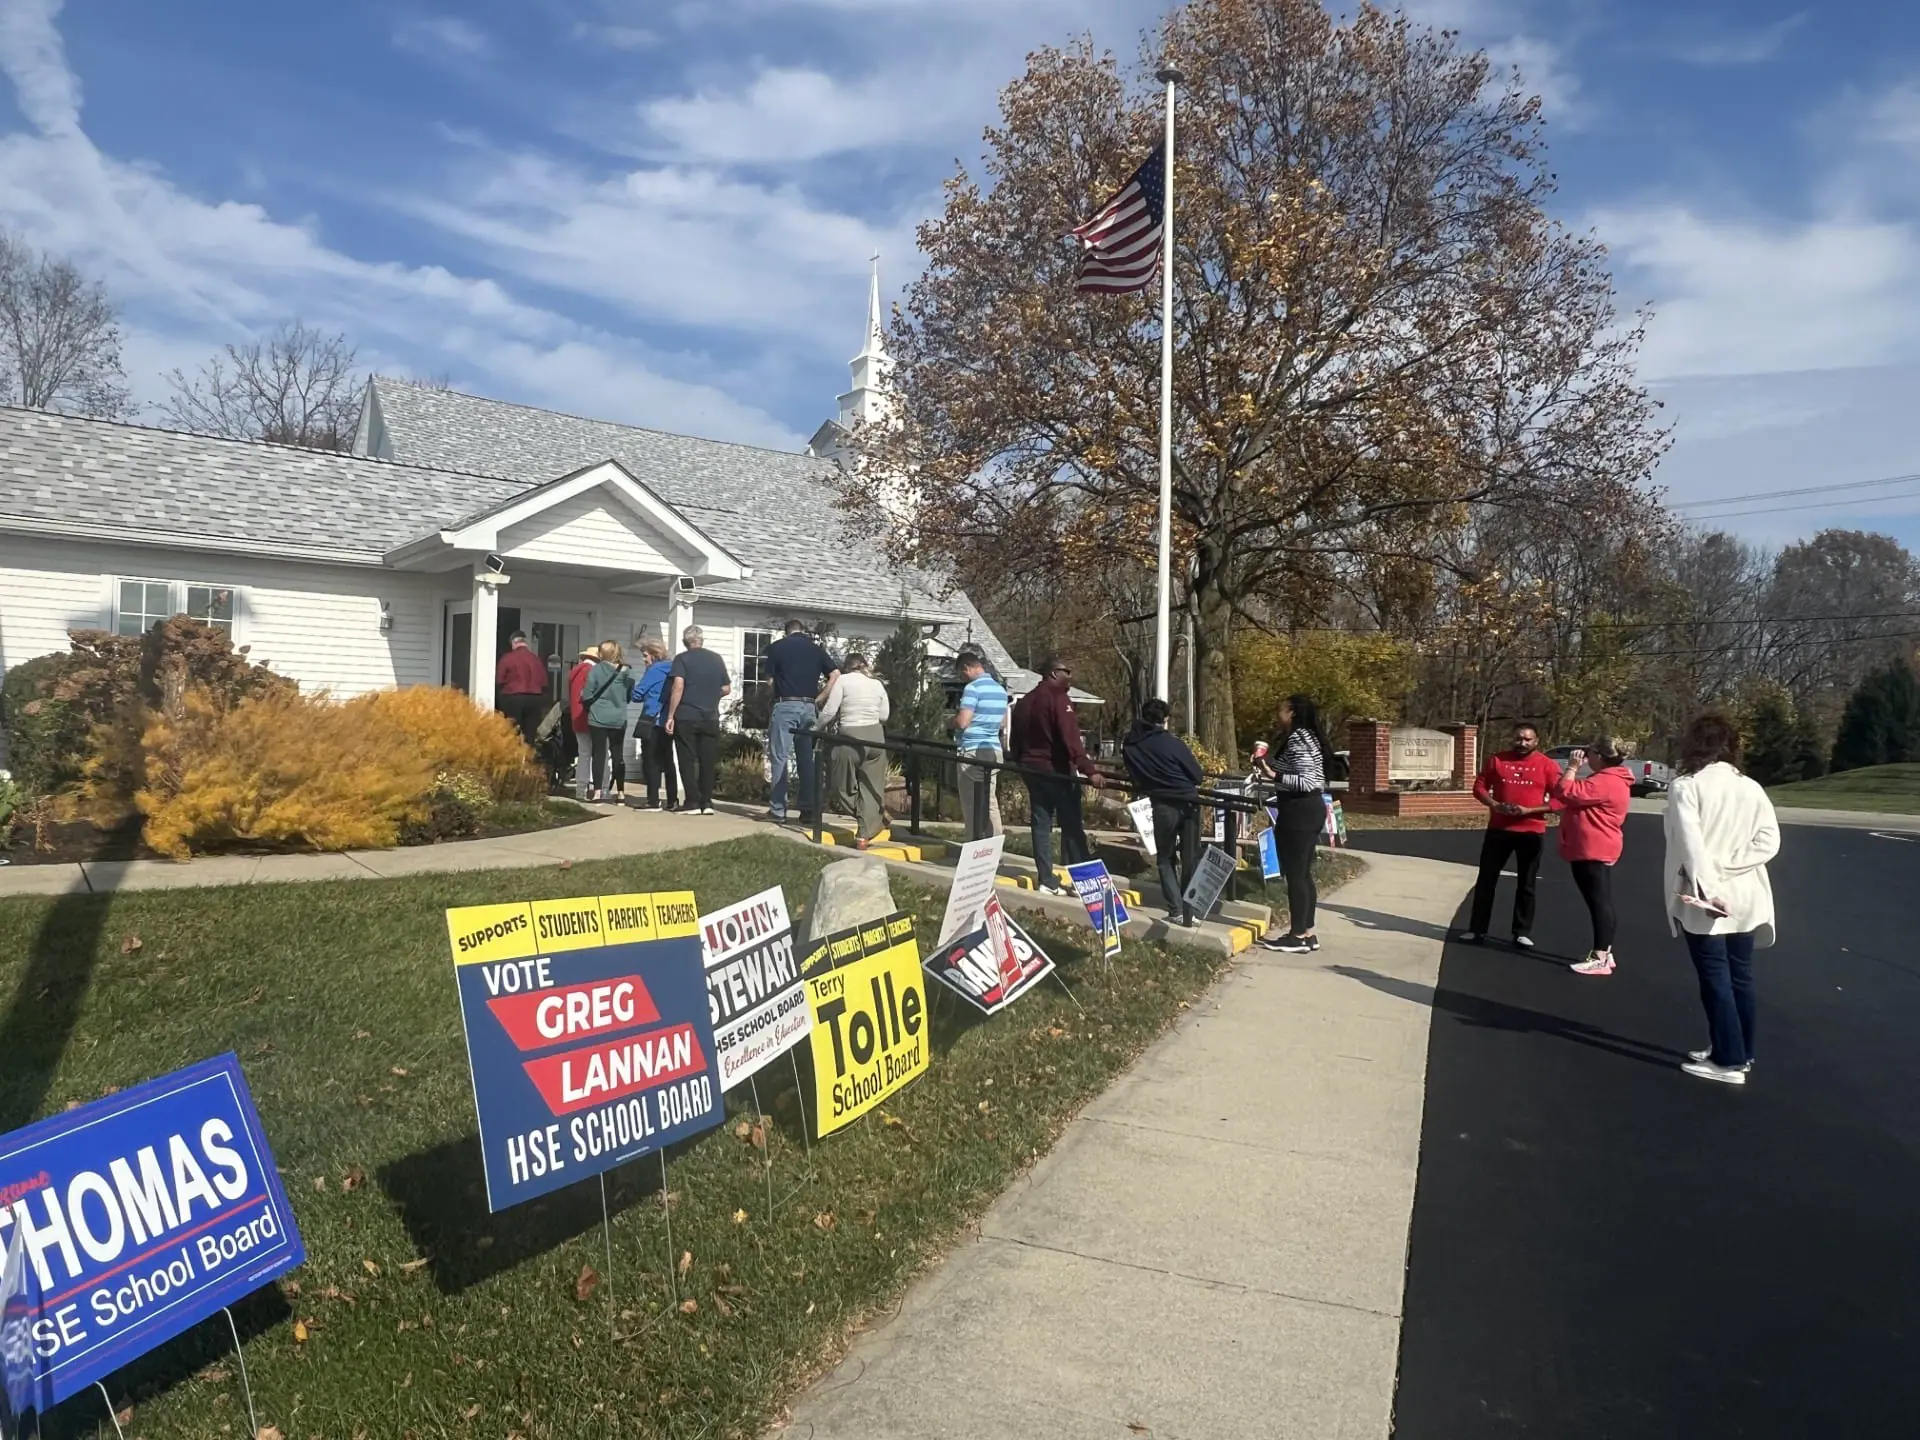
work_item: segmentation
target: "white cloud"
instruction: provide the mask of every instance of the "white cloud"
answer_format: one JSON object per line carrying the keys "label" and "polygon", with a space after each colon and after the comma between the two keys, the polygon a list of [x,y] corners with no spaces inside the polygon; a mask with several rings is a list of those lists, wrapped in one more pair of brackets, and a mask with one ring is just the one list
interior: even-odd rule
{"label": "white cloud", "polygon": [[477,26],[462,18],[446,15],[414,15],[401,18],[394,27],[393,38],[396,47],[436,58],[474,59],[487,54],[491,48],[491,38]]}
{"label": "white cloud", "polygon": [[329,246],[314,227],[280,220],[259,204],[199,199],[155,167],[101,154],[80,126],[80,87],[68,68],[55,22],[59,0],[0,0],[0,61],[35,132],[0,136],[0,220],[36,245],[61,251],[104,281],[127,308],[125,356],[140,399],[159,399],[159,371],[191,367],[224,344],[298,314],[314,325],[347,333],[371,365],[421,372],[447,371],[458,381],[489,393],[645,424],[793,448],[800,442],[792,429],[698,377],[712,367],[696,357],[654,355],[646,346],[523,301],[492,278],[460,275],[445,267],[360,258]]}
{"label": "white cloud", "polygon": [[1803,24],[1807,17],[1805,12],[1799,12],[1754,30],[1695,37],[1674,44],[1671,54],[1684,62],[1707,68],[1735,67],[1764,63],[1779,54],[1789,36]]}
{"label": "white cloud", "polygon": [[1801,223],[1708,217],[1681,205],[1606,208],[1589,217],[1616,257],[1616,277],[1630,300],[1650,299],[1656,312],[1642,360],[1643,371],[1654,376],[1751,373],[1880,364],[1912,357],[1920,331],[1920,240],[1906,223],[1839,216]]}
{"label": "white cloud", "polygon": [[920,75],[910,82],[896,72],[847,82],[814,69],[771,68],[760,71],[743,90],[704,90],[693,95],[658,99],[642,107],[643,122],[675,158],[727,163],[762,163],[813,159],[844,152],[896,148],[913,141],[952,132],[956,120],[980,107],[980,95],[992,93],[992,85],[959,80],[957,71]]}
{"label": "white cloud", "polygon": [[1504,81],[1503,70],[1517,70],[1524,90],[1541,98],[1543,116],[1551,123],[1576,128],[1586,125],[1590,117],[1589,108],[1582,97],[1580,77],[1562,63],[1562,51],[1556,44],[1536,36],[1516,34],[1487,46],[1488,57],[1496,68],[1496,84]]}

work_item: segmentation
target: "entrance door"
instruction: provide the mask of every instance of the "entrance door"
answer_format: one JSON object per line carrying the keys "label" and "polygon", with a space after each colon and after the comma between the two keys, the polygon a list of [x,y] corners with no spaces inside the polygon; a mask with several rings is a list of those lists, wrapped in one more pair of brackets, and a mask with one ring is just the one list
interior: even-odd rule
{"label": "entrance door", "polygon": [[[443,683],[464,692],[468,691],[471,672],[473,633],[472,603],[468,601],[447,603],[443,623]],[[521,627],[520,609],[504,606],[499,606],[493,655],[496,660],[509,649],[509,636]]]}
{"label": "entrance door", "polygon": [[566,698],[566,678],[582,648],[584,635],[590,632],[587,615],[529,611],[523,612],[523,622],[530,648],[547,663],[550,679],[549,704]]}

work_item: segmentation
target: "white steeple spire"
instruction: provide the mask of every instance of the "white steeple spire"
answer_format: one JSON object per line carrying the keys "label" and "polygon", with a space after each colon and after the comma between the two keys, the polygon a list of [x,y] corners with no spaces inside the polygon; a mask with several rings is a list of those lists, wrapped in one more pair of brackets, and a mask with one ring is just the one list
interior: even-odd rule
{"label": "white steeple spire", "polygon": [[863,348],[850,362],[851,389],[838,397],[840,426],[850,429],[857,423],[880,423],[890,417],[891,397],[887,390],[891,362],[885,348],[877,251],[872,255],[867,326]]}

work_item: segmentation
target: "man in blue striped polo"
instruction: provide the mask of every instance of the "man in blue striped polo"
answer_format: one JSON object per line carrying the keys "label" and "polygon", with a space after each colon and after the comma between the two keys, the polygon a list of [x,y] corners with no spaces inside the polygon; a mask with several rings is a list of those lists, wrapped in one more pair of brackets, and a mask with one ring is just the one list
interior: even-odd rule
{"label": "man in blue striped polo", "polygon": [[964,763],[968,757],[998,762],[1004,758],[1004,730],[1010,702],[1007,690],[987,671],[981,652],[964,648],[957,657],[956,665],[967,682],[950,725],[956,730],[960,758],[959,789],[967,841],[987,838],[994,832],[992,794],[994,770]]}

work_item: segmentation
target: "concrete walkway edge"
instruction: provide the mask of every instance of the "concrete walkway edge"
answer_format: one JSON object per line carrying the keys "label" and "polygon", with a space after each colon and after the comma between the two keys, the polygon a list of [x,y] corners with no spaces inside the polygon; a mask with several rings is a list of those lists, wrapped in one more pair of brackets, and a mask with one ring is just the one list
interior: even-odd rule
{"label": "concrete walkway edge", "polygon": [[1472,881],[1470,870],[1437,862],[1368,854],[1368,871],[1323,902],[1322,951],[1302,958],[1247,951],[1186,1017],[1068,1127],[1056,1147],[991,1207],[974,1238],[911,1289],[899,1313],[858,1339],[843,1362],[796,1403],[784,1433],[813,1440],[980,1440],[1152,1436],[1164,1440],[1267,1436],[1384,1440],[1391,1430],[1407,1243],[1418,1163],[1430,1005],[1447,924]]}

